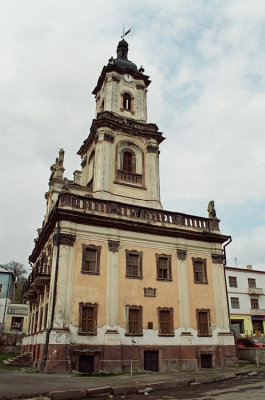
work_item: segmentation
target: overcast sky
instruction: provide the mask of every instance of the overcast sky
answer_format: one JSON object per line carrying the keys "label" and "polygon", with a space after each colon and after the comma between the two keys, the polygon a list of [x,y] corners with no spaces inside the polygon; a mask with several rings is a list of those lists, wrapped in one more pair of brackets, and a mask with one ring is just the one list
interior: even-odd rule
{"label": "overcast sky", "polygon": [[148,1],[102,0],[0,0],[0,93],[1,189],[1,232],[0,265],[14,259],[27,265],[37,228],[41,226],[45,210],[44,194],[48,189],[49,169],[62,146],[65,150],[65,176],[71,179],[75,170],[80,168],[80,158],[75,154],[88,134],[95,111],[94,97],[91,93],[103,67],[111,56],[116,56],[116,48],[122,32],[122,24],[133,29],[127,37],[129,44],[129,59],[145,69],[152,81],[148,91],[148,122],[156,123],[167,139],[161,144],[160,167],[162,204],[165,209],[207,217],[207,205],[210,200],[215,200],[217,216],[221,219],[221,232],[232,236],[233,242],[227,247],[228,265],[242,267],[251,264],[258,269],[265,269],[265,21],[265,0],[152,0]]}

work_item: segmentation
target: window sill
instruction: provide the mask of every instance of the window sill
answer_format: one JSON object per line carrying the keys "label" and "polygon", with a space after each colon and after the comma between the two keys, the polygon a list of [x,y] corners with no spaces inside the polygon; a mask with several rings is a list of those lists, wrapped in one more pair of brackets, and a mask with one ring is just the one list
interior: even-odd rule
{"label": "window sill", "polygon": [[212,335],[210,334],[199,334],[196,336],[201,337],[212,337]]}
{"label": "window sill", "polygon": [[208,281],[194,281],[195,284],[208,284]]}
{"label": "window sill", "polygon": [[172,282],[172,277],[171,279],[167,278],[157,278],[157,281],[163,281]]}
{"label": "window sill", "polygon": [[98,275],[101,273],[97,272],[93,272],[81,270],[82,275],[83,274],[94,275]]}
{"label": "window sill", "polygon": [[163,334],[159,333],[158,336],[163,337],[174,337],[175,336],[174,332],[173,334]]}
{"label": "window sill", "polygon": [[126,278],[131,279],[136,279],[140,280],[144,278],[141,276],[132,276],[126,275]]}
{"label": "window sill", "polygon": [[97,333],[89,332],[78,332],[78,335],[83,336],[97,336]]}
{"label": "window sill", "polygon": [[131,113],[133,116],[135,113],[135,112],[129,109],[124,108],[120,108],[120,111],[123,111],[121,112],[125,111]]}
{"label": "window sill", "polygon": [[134,333],[136,334],[130,333],[125,333],[125,336],[132,337],[143,336],[143,333]]}

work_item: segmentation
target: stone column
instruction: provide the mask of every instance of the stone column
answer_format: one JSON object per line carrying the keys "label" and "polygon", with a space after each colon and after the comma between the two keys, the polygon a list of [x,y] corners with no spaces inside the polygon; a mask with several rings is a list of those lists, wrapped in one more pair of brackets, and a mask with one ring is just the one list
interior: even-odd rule
{"label": "stone column", "polygon": [[145,168],[146,174],[146,180],[145,184],[147,188],[148,199],[151,200],[160,202],[160,190],[159,167],[159,155],[158,146],[154,144],[148,143],[146,149],[146,163]]}
{"label": "stone column", "polygon": [[113,178],[113,147],[114,135],[109,132],[97,132],[97,141],[95,149],[95,167],[94,177],[93,192],[99,197],[104,197],[104,192],[110,193],[111,189],[111,186]]}
{"label": "stone column", "polygon": [[223,330],[230,330],[230,328],[227,304],[226,290],[224,273],[223,258],[223,254],[212,254],[212,265],[213,285],[215,305],[216,315],[216,328]]}
{"label": "stone column", "polygon": [[106,298],[107,302],[106,307],[106,323],[113,329],[118,323],[118,317],[119,295],[119,249],[120,241],[110,240],[108,242],[109,253],[108,251],[107,272],[107,293]]}
{"label": "stone column", "polygon": [[177,249],[178,265],[178,280],[179,302],[180,323],[180,327],[186,329],[190,328],[190,315],[189,292],[188,278],[187,263],[187,250],[181,249]]}

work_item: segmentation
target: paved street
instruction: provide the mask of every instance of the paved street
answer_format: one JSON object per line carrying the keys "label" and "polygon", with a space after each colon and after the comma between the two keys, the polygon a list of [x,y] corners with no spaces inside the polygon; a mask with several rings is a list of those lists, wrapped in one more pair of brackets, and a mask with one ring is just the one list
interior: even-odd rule
{"label": "paved street", "polygon": [[[210,400],[265,400],[265,374],[259,374],[258,376],[252,377],[247,376],[243,377],[238,377],[231,380],[225,381],[218,383],[212,383],[199,386],[192,386],[182,387],[172,390],[162,390],[149,393],[148,396],[141,395],[143,399],[146,398],[150,400]],[[135,400],[140,398],[138,393],[131,395],[126,395],[125,400]],[[120,399],[120,396],[114,396],[113,400]]]}

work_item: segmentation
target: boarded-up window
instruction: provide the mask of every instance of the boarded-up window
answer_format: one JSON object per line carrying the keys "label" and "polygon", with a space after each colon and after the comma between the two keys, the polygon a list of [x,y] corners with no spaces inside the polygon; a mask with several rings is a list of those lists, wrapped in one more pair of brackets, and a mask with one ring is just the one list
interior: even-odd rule
{"label": "boarded-up window", "polygon": [[101,246],[96,246],[92,245],[86,246],[88,245],[84,245],[82,246],[83,252],[82,264],[82,268],[81,272],[84,273],[95,274],[99,274],[100,268],[100,258]]}
{"label": "boarded-up window", "polygon": [[97,312],[98,306],[97,304],[87,303],[80,303],[79,306],[79,333],[84,333],[92,335],[96,335],[97,333]]}
{"label": "boarded-up window", "polygon": [[142,278],[142,252],[138,252],[134,250],[132,251],[126,250],[126,277],[131,278]]}
{"label": "boarded-up window", "polygon": [[197,318],[197,322],[198,336],[211,336],[210,329],[210,310],[208,309],[198,309],[196,310]]}
{"label": "boarded-up window", "polygon": [[159,331],[159,335],[174,335],[173,313],[173,308],[160,308],[159,306],[158,311]]}
{"label": "boarded-up window", "polygon": [[157,279],[160,280],[166,280],[170,281],[172,280],[171,263],[171,255],[161,254],[156,254],[157,272]]}
{"label": "boarded-up window", "polygon": [[132,335],[141,335],[142,333],[142,306],[127,306],[127,334]]}
{"label": "boarded-up window", "polygon": [[207,274],[206,259],[196,258],[192,258],[193,264],[194,282],[197,283],[202,283],[206,284],[208,283]]}

